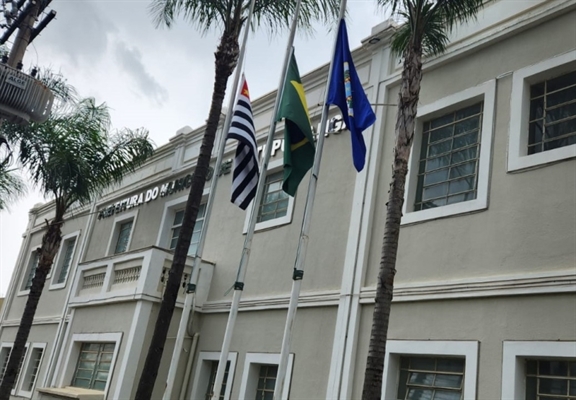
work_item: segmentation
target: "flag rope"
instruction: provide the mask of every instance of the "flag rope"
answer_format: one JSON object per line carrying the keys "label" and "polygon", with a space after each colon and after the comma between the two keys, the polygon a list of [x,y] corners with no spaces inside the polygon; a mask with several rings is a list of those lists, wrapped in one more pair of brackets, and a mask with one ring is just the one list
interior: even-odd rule
{"label": "flag rope", "polygon": [[[284,390],[293,329],[301,286],[304,274],[305,260],[309,239],[310,226],[316,191],[322,155],[329,108],[328,100],[329,92],[328,87],[332,79],[334,67],[334,56],[336,52],[336,48],[339,30],[337,28],[336,37],[333,47],[333,52],[329,68],[324,105],[322,111],[315,156],[308,188],[302,225],[293,274],[293,281],[283,338],[276,382],[274,392],[273,400],[281,400]],[[339,22],[344,18],[346,9],[346,0],[342,0],[340,4]]]}
{"label": "flag rope", "polygon": [[284,88],[284,84],[288,70],[288,64],[293,53],[293,45],[300,7],[301,0],[298,0],[295,7],[294,16],[291,27],[287,47],[276,98],[270,124],[267,142],[264,152],[264,158],[260,170],[260,174],[256,194],[253,203],[247,232],[234,286],[234,291],[219,359],[217,371],[213,388],[211,400],[219,400],[223,380],[228,359],[229,349],[237,315],[242,292],[244,288],[244,281],[249,260],[259,206],[260,206],[265,184],[267,174],[267,170],[273,144],[277,115]]}
{"label": "flag rope", "polygon": [[168,374],[164,393],[163,400],[171,400],[177,371],[188,324],[194,308],[195,301],[196,287],[198,282],[200,265],[203,250],[208,227],[212,211],[218,179],[226,144],[226,134],[230,127],[232,119],[232,109],[238,95],[238,89],[243,68],[247,41],[249,34],[251,21],[255,3],[255,0],[251,1],[246,22],[246,26],[238,56],[238,60],[233,82],[229,105],[221,132],[218,144],[218,151],[214,171],[214,176],[212,180],[208,196],[203,224],[193,261],[191,272],[182,311],[178,330]]}

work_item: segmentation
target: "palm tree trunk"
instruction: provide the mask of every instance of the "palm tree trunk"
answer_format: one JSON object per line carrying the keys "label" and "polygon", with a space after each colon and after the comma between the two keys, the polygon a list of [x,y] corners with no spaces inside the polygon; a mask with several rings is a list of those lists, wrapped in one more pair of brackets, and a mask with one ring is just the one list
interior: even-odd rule
{"label": "palm tree trunk", "polygon": [[412,45],[407,50],[405,54],[401,88],[399,93],[397,121],[395,130],[396,138],[394,153],[393,175],[388,199],[385,227],[373,318],[373,322],[369,346],[362,397],[363,400],[375,400],[381,398],[383,370],[390,313],[393,294],[394,279],[396,271],[396,262],[406,178],[408,171],[408,161],[413,140],[422,73],[421,47]]}
{"label": "palm tree trunk", "polygon": [[149,400],[152,395],[160,364],[168,331],[173,314],[180,286],[188,251],[206,180],[223,103],[228,79],[236,66],[239,52],[238,36],[232,32],[225,32],[221,38],[215,56],[215,80],[210,111],[196,167],[192,177],[192,182],[184,213],[184,217],[174,254],[173,260],[152,338],[135,397],[136,400]]}
{"label": "palm tree trunk", "polygon": [[50,272],[53,261],[62,241],[61,228],[63,217],[57,213],[55,219],[49,224],[47,232],[43,236],[41,249],[39,249],[40,255],[38,266],[35,273],[21,320],[11,352],[10,356],[0,388],[0,400],[8,400],[15,383],[24,354],[25,347],[32,325],[41,294],[45,285],[47,275]]}

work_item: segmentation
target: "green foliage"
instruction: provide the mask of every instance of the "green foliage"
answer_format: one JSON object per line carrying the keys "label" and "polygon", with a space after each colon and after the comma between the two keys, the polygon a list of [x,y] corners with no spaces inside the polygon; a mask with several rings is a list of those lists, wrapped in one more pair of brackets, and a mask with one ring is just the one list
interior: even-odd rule
{"label": "green foliage", "polygon": [[[180,16],[194,24],[198,29],[204,33],[216,28],[222,31],[233,31],[237,37],[248,13],[250,0],[153,0],[150,9],[156,24],[169,27],[174,23],[176,18]],[[253,17],[252,28],[265,26],[270,33],[275,33],[289,26],[293,17],[296,4],[296,0],[256,0]],[[313,20],[329,22],[338,16],[340,0],[302,0],[299,19],[299,28],[310,29]]]}
{"label": "green foliage", "polygon": [[17,171],[12,167],[12,152],[8,144],[3,137],[0,136],[0,211],[8,209],[9,204],[15,201],[19,197],[26,193],[26,188],[21,178],[15,173]]}
{"label": "green foliage", "polygon": [[63,214],[73,203],[84,204],[89,203],[95,195],[100,193],[111,184],[120,182],[124,176],[143,163],[154,152],[145,130],[124,130],[114,134],[110,134],[110,117],[107,106],[103,104],[97,105],[93,99],[89,98],[78,101],[62,101],[45,123],[31,123],[27,125],[3,124],[1,134],[11,142],[19,144],[18,161],[28,170],[30,181],[48,197],[53,197],[56,203],[56,211]]}
{"label": "green foliage", "polygon": [[408,47],[421,47],[424,54],[431,54],[436,55],[444,52],[449,41],[448,35],[457,23],[467,22],[476,18],[478,12],[488,0],[377,0],[379,5],[385,7],[391,7],[393,13],[401,17],[404,23],[398,29],[393,39],[392,48],[397,54],[403,54]]}

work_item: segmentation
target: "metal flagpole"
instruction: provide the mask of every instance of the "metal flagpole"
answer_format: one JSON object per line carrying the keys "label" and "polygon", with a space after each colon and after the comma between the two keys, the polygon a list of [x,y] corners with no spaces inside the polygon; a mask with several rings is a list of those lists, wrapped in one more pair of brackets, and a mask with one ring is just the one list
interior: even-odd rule
{"label": "metal flagpole", "polygon": [[293,45],[300,7],[301,0],[297,0],[294,17],[292,23],[287,46],[283,67],[280,77],[277,94],[271,119],[267,142],[264,152],[264,158],[260,170],[260,176],[250,216],[248,229],[237,274],[236,281],[233,286],[234,292],[228,320],[223,342],[211,400],[218,400],[219,398],[229,353],[229,349],[243,289],[247,266],[249,260],[259,206],[260,206],[267,173],[267,169],[273,144],[274,136],[276,125],[276,118],[282,97],[289,63],[293,50]]}
{"label": "metal flagpole", "polygon": [[[324,105],[322,111],[314,162],[308,188],[302,226],[293,274],[293,282],[282,344],[280,359],[274,392],[274,399],[278,400],[282,399],[282,394],[284,389],[293,327],[296,314],[301,285],[304,273],[305,261],[309,239],[309,234],[312,212],[315,198],[324,142],[328,114],[330,105],[328,104],[329,86],[332,79],[334,65],[333,63],[338,35],[338,29],[336,29],[336,39],[334,42],[332,57],[329,68]],[[340,6],[339,21],[344,18],[346,7],[346,0],[342,0]]]}
{"label": "metal flagpole", "polygon": [[230,127],[233,114],[233,110],[238,93],[238,88],[242,72],[246,46],[255,2],[255,0],[251,0],[248,14],[246,22],[246,28],[242,40],[230,98],[228,108],[220,137],[217,157],[214,169],[214,176],[212,180],[206,206],[204,220],[192,266],[191,275],[187,289],[173,354],[167,378],[166,387],[162,400],[171,400],[177,370],[182,350],[183,343],[190,317],[195,301],[196,288],[198,280],[201,259],[206,236],[215,196],[220,168],[225,150],[227,133]]}

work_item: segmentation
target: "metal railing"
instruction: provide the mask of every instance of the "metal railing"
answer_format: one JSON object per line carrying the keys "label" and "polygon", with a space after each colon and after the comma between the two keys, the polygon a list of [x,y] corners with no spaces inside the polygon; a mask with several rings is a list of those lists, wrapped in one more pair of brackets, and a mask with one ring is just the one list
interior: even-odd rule
{"label": "metal railing", "polygon": [[50,89],[36,79],[17,69],[11,67],[6,64],[0,64],[0,118],[1,118],[13,123],[42,122],[46,121],[50,115],[51,108],[54,100],[54,96]]}

